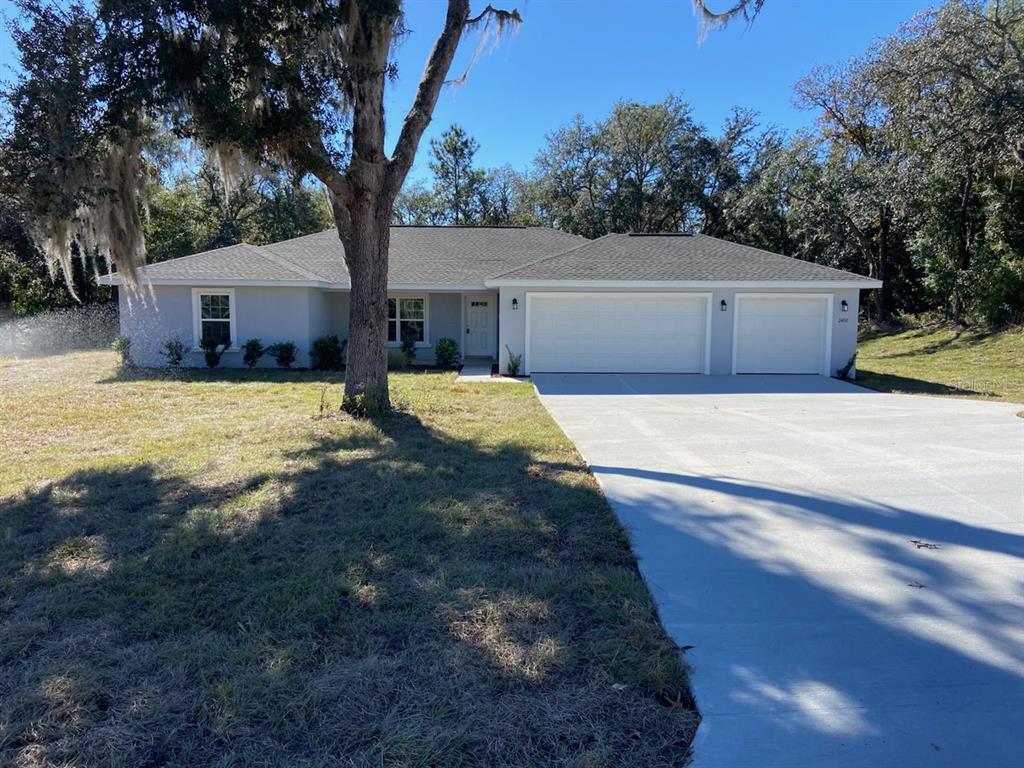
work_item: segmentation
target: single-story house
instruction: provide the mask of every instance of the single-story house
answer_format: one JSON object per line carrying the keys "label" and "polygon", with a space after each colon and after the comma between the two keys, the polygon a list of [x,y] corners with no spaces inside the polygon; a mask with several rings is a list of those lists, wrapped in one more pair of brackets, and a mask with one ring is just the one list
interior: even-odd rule
{"label": "single-story house", "polygon": [[[432,361],[434,344],[445,336],[457,341],[462,357],[497,361],[504,372],[510,354],[522,356],[521,372],[656,372],[706,374],[791,373],[833,375],[847,364],[856,351],[859,290],[880,287],[877,280],[700,234],[616,234],[590,240],[544,227],[480,227],[394,226],[389,253],[389,343],[397,345],[406,333],[418,337],[417,361]],[[337,233],[330,230],[266,246],[240,244],[150,265],[142,270],[142,280],[153,287],[150,298],[132,300],[120,291],[121,332],[131,339],[135,362],[149,367],[166,364],[160,349],[169,338],[178,337],[192,350],[185,362],[201,366],[199,339],[207,334],[232,341],[222,365],[241,365],[240,343],[257,336],[264,344],[294,340],[300,351],[297,365],[308,365],[311,340],[325,334],[347,338],[350,283]],[[121,283],[115,272],[100,279],[105,285]]]}

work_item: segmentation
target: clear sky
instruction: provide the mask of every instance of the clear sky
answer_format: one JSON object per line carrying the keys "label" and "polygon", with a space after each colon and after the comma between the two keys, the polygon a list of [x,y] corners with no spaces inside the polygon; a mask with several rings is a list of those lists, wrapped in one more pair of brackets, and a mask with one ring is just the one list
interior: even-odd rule
{"label": "clear sky", "polygon": [[[476,159],[483,167],[509,164],[522,171],[542,146],[546,134],[579,113],[591,121],[605,116],[617,100],[661,101],[671,91],[688,99],[698,120],[716,132],[734,104],[757,110],[763,121],[790,131],[811,124],[814,116],[793,106],[793,85],[815,66],[839,63],[863,52],[871,43],[895,32],[901,22],[938,2],[922,0],[767,0],[762,13],[749,29],[741,20],[698,43],[698,24],[688,0],[491,0],[496,6],[520,8],[525,23],[477,62],[464,86],[444,89],[413,171],[414,178],[427,176],[427,141],[457,121],[482,145]],[[444,18],[444,0],[406,0],[408,35],[397,50],[399,80],[387,91],[388,120],[393,138],[413,95],[427,56]],[[15,60],[8,32],[0,31],[0,66],[7,81]],[[473,50],[476,38],[470,36],[463,44],[452,74],[460,74]],[[0,0],[5,16],[13,10],[10,0]],[[473,0],[474,11],[486,5],[484,0]],[[712,0],[723,8],[732,0]]]}
{"label": "clear sky", "polygon": [[[740,20],[698,42],[698,25],[689,0],[491,0],[496,6],[518,5],[524,20],[521,28],[476,63],[465,85],[443,92],[426,138],[434,136],[456,121],[482,144],[476,160],[483,166],[508,164],[523,170],[541,147],[547,133],[581,113],[587,121],[603,118],[617,100],[660,101],[671,91],[690,101],[697,119],[716,132],[735,104],[757,110],[765,122],[790,130],[813,124],[814,116],[793,106],[793,85],[815,66],[842,62],[865,51],[870,44],[895,32],[901,22],[937,3],[920,0],[767,0],[760,16],[749,28]],[[406,3],[410,34],[398,51],[399,79],[388,95],[389,127],[397,132],[436,33],[443,21],[443,0],[412,0]],[[420,152],[413,175],[427,174],[426,152]],[[472,41],[466,40],[454,69],[472,53]],[[712,0],[723,8],[732,0]]]}

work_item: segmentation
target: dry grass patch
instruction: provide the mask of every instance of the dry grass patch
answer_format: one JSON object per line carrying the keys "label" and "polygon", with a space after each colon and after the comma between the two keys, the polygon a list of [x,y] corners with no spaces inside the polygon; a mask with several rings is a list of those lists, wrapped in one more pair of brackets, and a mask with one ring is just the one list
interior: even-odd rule
{"label": "dry grass patch", "polygon": [[245,371],[116,374],[112,354],[83,353],[0,366],[0,621],[0,764],[42,765],[481,766],[677,766],[685,759],[696,722],[678,653],[661,628],[624,536],[581,459],[526,386],[457,386],[449,374],[400,374],[391,381],[408,412],[375,422],[316,418],[323,384],[337,404],[339,378],[312,372]]}

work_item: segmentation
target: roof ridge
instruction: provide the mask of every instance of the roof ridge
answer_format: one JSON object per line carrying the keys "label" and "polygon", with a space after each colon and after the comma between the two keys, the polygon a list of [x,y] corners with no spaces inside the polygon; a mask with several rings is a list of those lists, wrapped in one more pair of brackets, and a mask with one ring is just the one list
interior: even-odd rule
{"label": "roof ridge", "polygon": [[760,248],[720,238],[702,233],[698,233],[695,237],[705,238],[721,242],[747,250],[774,257],[812,265],[817,268],[845,275],[854,275],[866,279],[875,279],[854,272],[833,267],[816,262],[770,251]]}
{"label": "roof ridge", "polygon": [[519,270],[542,263],[551,259],[563,256],[580,249],[586,246],[600,241],[611,236],[613,233],[608,233],[600,237],[591,240],[584,238],[584,242],[560,252],[546,256],[536,260],[519,265],[509,270],[486,278],[489,280],[499,279]]}

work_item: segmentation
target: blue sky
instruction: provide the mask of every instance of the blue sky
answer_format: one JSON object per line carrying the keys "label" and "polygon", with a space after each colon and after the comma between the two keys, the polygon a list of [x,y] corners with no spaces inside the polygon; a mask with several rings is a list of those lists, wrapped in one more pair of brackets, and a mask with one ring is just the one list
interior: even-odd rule
{"label": "blue sky", "polygon": [[[617,100],[660,101],[671,91],[690,101],[697,119],[716,131],[735,104],[757,110],[765,122],[790,130],[813,124],[813,115],[792,105],[793,85],[815,66],[842,62],[863,52],[871,43],[895,32],[901,22],[937,3],[920,0],[767,0],[761,15],[749,29],[741,20],[698,43],[698,24],[688,0],[515,0],[525,20],[521,27],[475,65],[466,84],[442,94],[427,137],[436,136],[453,121],[460,124],[482,144],[476,159],[484,167],[505,164],[523,170],[542,146],[545,134],[581,113],[588,121],[603,118]],[[398,51],[400,78],[388,94],[389,125],[396,133],[435,35],[443,20],[442,0],[413,0],[407,3],[410,34]],[[426,151],[419,154],[413,175],[427,175]],[[472,51],[472,41],[466,40],[459,56],[463,63]],[[730,0],[712,0],[723,8]]]}
{"label": "blue sky", "polygon": [[[617,100],[659,101],[672,91],[691,102],[696,119],[716,131],[735,104],[757,110],[763,121],[791,131],[813,123],[813,115],[792,105],[793,85],[815,66],[838,63],[863,52],[871,43],[895,32],[901,22],[936,3],[922,0],[767,0],[762,13],[749,29],[741,20],[698,43],[698,25],[688,0],[490,0],[499,6],[518,6],[525,20],[521,27],[478,61],[464,86],[444,89],[412,175],[421,178],[427,175],[427,141],[456,121],[481,143],[477,161],[484,166],[509,164],[522,171],[542,146],[545,134],[581,113],[588,121],[603,118]],[[406,0],[407,24],[411,31],[397,51],[400,78],[387,92],[389,128],[394,136],[410,103],[427,55],[444,18],[444,0]],[[15,60],[8,33],[0,31],[0,63],[5,81]],[[460,73],[475,46],[475,37],[466,38],[452,72]],[[11,0],[0,0],[0,6],[9,14]],[[732,0],[712,0],[722,8]],[[474,9],[484,6],[483,0],[474,0]]]}

